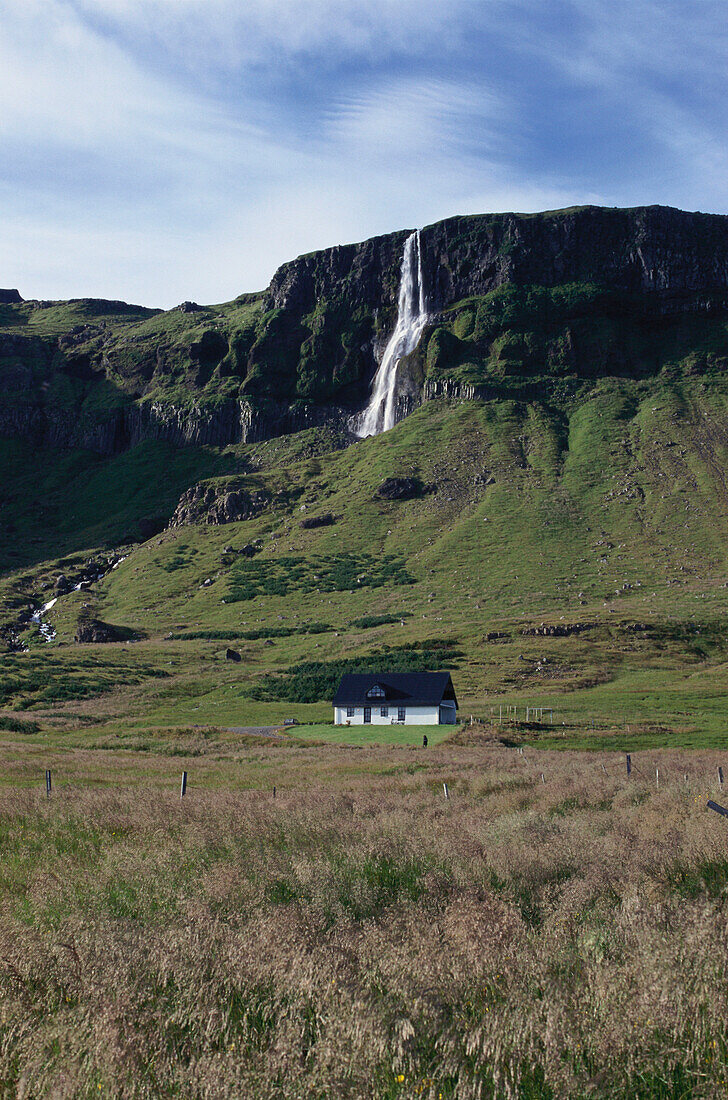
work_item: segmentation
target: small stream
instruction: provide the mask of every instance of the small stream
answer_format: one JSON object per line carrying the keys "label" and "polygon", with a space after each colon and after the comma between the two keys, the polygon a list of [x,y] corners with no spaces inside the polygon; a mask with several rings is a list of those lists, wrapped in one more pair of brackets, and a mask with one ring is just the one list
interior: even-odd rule
{"label": "small stream", "polygon": [[56,636],[56,631],[51,625],[43,620],[43,616],[56,604],[59,597],[55,597],[40,608],[32,613],[30,620],[38,625],[41,634],[46,642],[52,642]]}
{"label": "small stream", "polygon": [[37,624],[41,635],[45,641],[49,643],[54,641],[56,637],[56,632],[51,623],[45,621],[44,617],[57,603],[63,596],[72,592],[89,589],[92,585],[100,581],[129,557],[129,553],[113,558],[107,559],[107,568],[102,568],[95,562],[93,569],[83,574],[80,579],[65,592],[53,598],[31,612],[31,621]]}

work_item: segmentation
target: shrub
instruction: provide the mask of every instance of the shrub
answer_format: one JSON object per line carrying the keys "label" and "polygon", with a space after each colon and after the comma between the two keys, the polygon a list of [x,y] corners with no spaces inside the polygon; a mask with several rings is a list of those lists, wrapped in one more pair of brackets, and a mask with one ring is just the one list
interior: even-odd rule
{"label": "shrub", "polygon": [[391,672],[413,672],[430,671],[435,666],[453,665],[462,654],[451,641],[431,639],[426,642],[398,648],[383,647],[370,655],[327,662],[308,661],[293,666],[286,672],[268,678],[265,683],[253,684],[248,690],[249,697],[261,701],[284,701],[296,703],[307,703],[332,699],[342,676],[347,673],[360,673],[376,671],[384,667]]}

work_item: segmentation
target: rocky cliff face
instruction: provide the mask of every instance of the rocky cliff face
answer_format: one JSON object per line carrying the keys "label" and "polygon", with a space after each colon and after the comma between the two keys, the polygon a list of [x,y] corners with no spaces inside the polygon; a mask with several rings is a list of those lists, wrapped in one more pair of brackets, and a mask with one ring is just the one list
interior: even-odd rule
{"label": "rocky cliff face", "polygon": [[550,287],[569,282],[595,283],[624,291],[649,292],[668,296],[703,291],[728,291],[728,216],[684,212],[667,207],[653,206],[628,210],[587,207],[536,215],[510,214],[452,218],[426,228],[421,235],[426,271],[430,276],[435,307],[443,308],[470,295],[482,295],[508,283],[518,286],[536,285]]}
{"label": "rocky cliff face", "polygon": [[81,448],[103,455],[117,454],[149,439],[170,443],[176,446],[225,446],[231,443],[256,442],[308,428],[329,425],[339,427],[346,422],[347,411],[333,406],[293,405],[270,402],[254,405],[244,399],[211,406],[196,405],[178,406],[158,402],[130,403],[124,406],[104,413],[79,415],[78,411],[41,404],[0,406],[0,436],[26,438],[38,446],[48,446],[62,449]]}
{"label": "rocky cliff face", "polygon": [[[403,231],[302,256],[280,267],[263,297],[245,296],[223,307],[197,307],[192,303],[164,315],[119,303],[82,300],[65,304],[70,322],[56,337],[29,335],[0,318],[0,434],[29,437],[39,444],[87,448],[108,455],[151,437],[181,445],[248,442],[327,423],[343,424],[365,402],[376,367],[395,322],[403,247],[409,231]],[[534,215],[500,214],[450,218],[421,230],[423,270],[431,321],[417,349],[403,366],[396,413],[399,420],[424,400],[439,396],[502,396],[504,391],[529,399],[547,392],[554,377],[593,378],[604,372],[639,374],[643,342],[663,322],[677,333],[665,359],[679,360],[696,336],[683,323],[688,316],[722,314],[728,309],[728,217],[684,212],[657,206],[626,210],[589,207]],[[9,314],[16,310],[29,331],[48,303],[24,303],[16,291],[1,291],[0,302]],[[648,320],[629,346],[623,335],[637,316]],[[565,286],[582,288],[570,294],[548,294]],[[649,370],[661,369],[656,357]]]}
{"label": "rocky cliff face", "polygon": [[[421,231],[424,280],[434,323],[442,311],[467,298],[485,296],[502,287],[554,287],[564,284],[593,284],[649,300],[649,309],[663,316],[687,310],[725,308],[728,302],[728,216],[684,212],[655,206],[628,210],[588,207],[535,215],[506,214],[458,217],[432,224]],[[275,274],[264,301],[282,360],[281,375],[300,393],[337,393],[346,404],[356,406],[363,401],[395,318],[403,246],[408,233],[404,231],[363,242],[309,254],[282,266]],[[405,407],[417,401],[423,379],[416,379],[414,387],[405,385]]]}
{"label": "rocky cliff face", "polygon": [[[658,205],[627,210],[590,207],[534,215],[502,214],[455,217],[426,226],[421,232],[424,276],[432,309],[443,309],[464,298],[486,294],[504,284],[553,286],[569,282],[593,282],[625,290],[678,294],[685,292],[728,290],[728,216],[685,212]],[[293,319],[312,312],[321,301],[336,301],[391,313],[395,308],[403,246],[409,231],[404,231],[306,255],[283,265],[272,278],[263,308],[285,309]]]}

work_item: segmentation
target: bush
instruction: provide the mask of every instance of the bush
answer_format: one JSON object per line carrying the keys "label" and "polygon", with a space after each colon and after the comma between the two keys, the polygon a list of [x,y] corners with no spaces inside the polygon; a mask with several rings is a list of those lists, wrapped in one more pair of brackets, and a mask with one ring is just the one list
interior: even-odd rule
{"label": "bush", "polygon": [[454,664],[463,655],[450,640],[432,639],[427,642],[396,648],[385,647],[367,656],[349,658],[328,662],[304,662],[293,666],[286,672],[268,678],[264,684],[253,684],[248,693],[250,698],[261,701],[285,701],[295,703],[308,703],[332,699],[342,676],[347,673],[361,673],[377,671],[385,667],[387,672],[422,672]]}
{"label": "bush", "polygon": [[28,734],[38,733],[41,727],[37,722],[19,719],[12,716],[0,716],[0,730],[5,730],[13,732]]}

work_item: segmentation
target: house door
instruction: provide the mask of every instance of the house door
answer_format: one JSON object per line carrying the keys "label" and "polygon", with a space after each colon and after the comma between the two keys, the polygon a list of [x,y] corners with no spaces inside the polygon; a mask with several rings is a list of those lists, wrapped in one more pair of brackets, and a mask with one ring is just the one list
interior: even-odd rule
{"label": "house door", "polygon": [[365,705],[364,710],[364,723],[366,724],[371,723],[371,707],[366,707]]}

